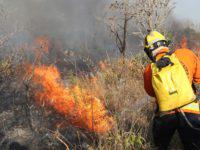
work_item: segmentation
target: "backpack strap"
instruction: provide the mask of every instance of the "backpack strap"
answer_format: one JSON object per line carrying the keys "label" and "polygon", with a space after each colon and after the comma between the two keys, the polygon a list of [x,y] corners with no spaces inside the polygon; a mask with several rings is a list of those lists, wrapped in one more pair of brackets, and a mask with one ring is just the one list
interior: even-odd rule
{"label": "backpack strap", "polygon": [[163,55],[160,59],[155,62],[154,62],[159,69],[160,70],[165,67],[169,65],[173,66],[175,64],[173,63],[172,63],[169,57],[165,57],[167,56],[171,56],[175,51],[176,50],[172,50],[170,51],[165,53],[165,55]]}
{"label": "backpack strap", "polygon": [[174,49],[170,51],[165,54],[170,56],[177,50]]}
{"label": "backpack strap", "polygon": [[170,56],[174,53],[170,51],[170,52],[167,53],[154,63],[156,64],[156,65],[159,70],[161,70],[161,69],[170,65],[173,66],[174,64],[169,57],[166,56]]}

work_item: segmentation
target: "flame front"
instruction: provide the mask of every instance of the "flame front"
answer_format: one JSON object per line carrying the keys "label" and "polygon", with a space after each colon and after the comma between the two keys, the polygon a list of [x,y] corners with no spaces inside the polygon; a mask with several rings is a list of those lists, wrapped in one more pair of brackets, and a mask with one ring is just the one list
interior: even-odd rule
{"label": "flame front", "polygon": [[53,66],[44,66],[34,67],[34,71],[33,82],[41,88],[35,90],[35,100],[41,104],[46,104],[44,105],[55,109],[59,114],[64,115],[68,119],[69,119],[71,124],[75,126],[99,133],[104,133],[108,131],[113,127],[114,121],[112,117],[108,116],[105,108],[101,101],[87,91],[78,87],[79,86],[74,86],[70,88],[66,88],[61,81],[60,73],[56,67],[52,65]]}

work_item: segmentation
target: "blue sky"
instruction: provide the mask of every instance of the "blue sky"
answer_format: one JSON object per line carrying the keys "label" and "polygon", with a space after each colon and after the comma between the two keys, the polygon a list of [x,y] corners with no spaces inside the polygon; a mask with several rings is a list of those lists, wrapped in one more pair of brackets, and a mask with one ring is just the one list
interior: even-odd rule
{"label": "blue sky", "polygon": [[191,20],[195,23],[200,23],[200,0],[175,0],[176,2],[176,8],[174,10],[174,15],[181,19],[185,19],[186,20],[190,19]]}

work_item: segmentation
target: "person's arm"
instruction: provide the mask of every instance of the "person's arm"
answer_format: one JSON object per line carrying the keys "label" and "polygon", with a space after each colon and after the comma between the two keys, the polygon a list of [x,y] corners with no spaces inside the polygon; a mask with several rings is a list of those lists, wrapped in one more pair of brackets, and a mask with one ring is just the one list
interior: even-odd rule
{"label": "person's arm", "polygon": [[151,65],[150,64],[145,68],[144,75],[144,88],[148,95],[152,97],[155,97],[155,95],[152,85],[152,76]]}

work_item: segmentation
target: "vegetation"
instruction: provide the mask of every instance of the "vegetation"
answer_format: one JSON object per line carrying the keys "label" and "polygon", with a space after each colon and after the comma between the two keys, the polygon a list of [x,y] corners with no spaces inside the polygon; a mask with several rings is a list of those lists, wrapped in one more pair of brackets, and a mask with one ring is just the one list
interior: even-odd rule
{"label": "vegetation", "polygon": [[[45,146],[44,142],[52,149],[68,147],[75,148],[82,148],[86,147],[92,149],[113,149],[114,146],[117,149],[145,149],[150,146],[148,136],[149,126],[152,116],[152,107],[151,102],[146,95],[143,89],[143,82],[141,76],[142,76],[143,66],[134,59],[126,60],[126,64],[123,64],[121,59],[117,59],[101,61],[97,70],[94,76],[75,76],[71,75],[62,77],[65,78],[68,85],[78,84],[82,88],[86,89],[102,100],[108,110],[110,115],[114,117],[116,123],[111,131],[106,134],[92,134],[87,131],[70,126],[70,122],[66,127],[66,122],[61,122],[54,124],[55,122],[60,120],[64,116],[56,115],[52,109],[45,109],[44,106],[38,107],[35,103],[34,97],[30,87],[32,86],[27,79],[20,83],[22,80],[24,70],[24,66],[19,64],[14,66],[12,61],[7,62],[10,59],[4,59],[6,60],[1,62],[1,94],[2,98],[1,103],[2,116],[1,127],[4,130],[0,131],[6,135],[2,141],[1,148],[5,148],[14,141],[25,143],[28,147],[37,148]],[[33,144],[31,143],[31,139],[38,140]],[[7,81],[13,82],[10,84],[3,84]],[[18,68],[19,72],[15,72],[16,68]],[[9,106],[8,110],[3,109]],[[66,145],[63,147],[63,141]],[[81,138],[78,141],[77,138]],[[42,142],[44,145],[40,145]]]}
{"label": "vegetation", "polygon": [[[46,149],[55,150],[77,149],[100,150],[131,150],[154,149],[152,141],[151,128],[154,109],[154,99],[148,97],[143,88],[143,72],[146,65],[149,61],[144,53],[141,46],[141,42],[148,29],[159,29],[166,33],[173,40],[177,43],[186,37],[184,41],[187,47],[193,49],[199,56],[199,43],[200,33],[190,27],[182,27],[180,22],[173,22],[171,26],[166,27],[167,18],[174,7],[170,0],[138,0],[134,1],[128,0],[114,1],[108,5],[108,12],[106,12],[105,22],[114,41],[114,47],[112,44],[112,49],[118,49],[123,57],[117,57],[111,52],[102,49],[95,45],[92,53],[93,57],[86,56],[92,54],[84,47],[88,47],[87,42],[83,40],[84,46],[80,47],[80,51],[64,49],[68,46],[61,43],[65,40],[51,39],[51,36],[34,34],[34,39],[27,43],[15,47],[11,43],[16,40],[15,34],[20,32],[24,33],[24,29],[7,30],[11,20],[7,21],[9,14],[1,5],[0,14],[0,18],[3,24],[0,24],[1,31],[0,44],[0,55],[1,59],[0,64],[0,149],[6,150],[11,149],[19,149],[42,150]],[[48,83],[42,76],[35,76],[35,69],[42,67],[47,69],[50,65],[52,69],[48,75],[43,72],[46,69],[39,70],[51,80],[53,84]],[[172,144],[172,148],[179,149],[180,145],[177,136]],[[94,129],[97,122],[103,126],[108,125],[107,129]],[[126,54],[136,47],[142,52],[135,51],[128,58]],[[113,124],[110,122],[103,122],[106,117],[113,119]],[[107,40],[108,36],[101,38],[110,44]],[[104,28],[99,28],[100,32],[107,30]],[[180,47],[180,45],[175,44],[172,48]],[[99,123],[98,116],[103,118]],[[95,110],[94,103],[98,106]],[[46,87],[39,83],[45,83]],[[45,92],[51,89],[51,93]],[[38,82],[34,82],[36,77]],[[44,90],[47,86],[48,90]],[[97,119],[93,117],[97,115]]]}

